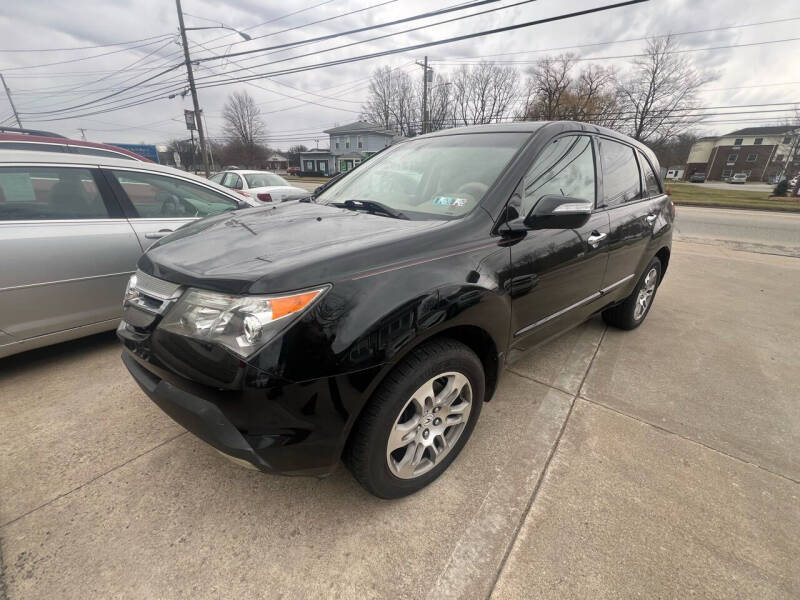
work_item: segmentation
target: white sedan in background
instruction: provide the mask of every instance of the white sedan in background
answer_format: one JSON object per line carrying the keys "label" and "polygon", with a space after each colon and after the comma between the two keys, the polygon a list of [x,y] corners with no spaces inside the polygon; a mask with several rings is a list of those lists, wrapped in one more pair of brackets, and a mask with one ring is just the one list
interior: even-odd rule
{"label": "white sedan in background", "polygon": [[251,170],[227,170],[215,174],[208,179],[233,190],[243,195],[265,202],[281,202],[303,198],[309,196],[310,192],[302,188],[293,186],[281,177],[271,172]]}

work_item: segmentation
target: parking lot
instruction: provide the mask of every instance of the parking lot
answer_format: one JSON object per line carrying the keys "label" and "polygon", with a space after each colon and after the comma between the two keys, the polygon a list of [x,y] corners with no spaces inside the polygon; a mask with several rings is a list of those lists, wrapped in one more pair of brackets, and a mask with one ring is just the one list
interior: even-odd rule
{"label": "parking lot", "polygon": [[800,336],[800,261],[795,258],[737,251],[719,246],[676,242],[668,275],[647,321],[634,332],[609,331],[598,318],[543,347],[508,370],[494,399],[485,407],[473,437],[451,468],[435,484],[399,502],[378,500],[361,489],[343,467],[324,480],[270,476],[237,467],[172,422],[141,393],[122,366],[115,337],[108,333],[0,360],[0,539],[3,547],[0,598],[408,598],[657,597],[796,598],[800,593],[800,422],[798,353]]}

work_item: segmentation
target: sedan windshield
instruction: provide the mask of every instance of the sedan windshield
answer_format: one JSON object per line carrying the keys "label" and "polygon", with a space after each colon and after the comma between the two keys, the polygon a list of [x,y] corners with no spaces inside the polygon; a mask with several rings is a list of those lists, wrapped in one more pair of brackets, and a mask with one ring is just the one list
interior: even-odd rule
{"label": "sedan windshield", "polygon": [[263,172],[265,173],[247,173],[243,175],[247,183],[249,188],[254,188],[276,186],[289,186],[290,184],[285,180],[279,176],[272,173]]}
{"label": "sedan windshield", "polygon": [[339,205],[343,203],[369,210],[370,203],[379,203],[412,219],[450,219],[464,216],[477,206],[514,155],[529,137],[529,133],[482,133],[478,134],[458,134],[407,141],[387,150],[364,164],[320,195],[317,203]]}

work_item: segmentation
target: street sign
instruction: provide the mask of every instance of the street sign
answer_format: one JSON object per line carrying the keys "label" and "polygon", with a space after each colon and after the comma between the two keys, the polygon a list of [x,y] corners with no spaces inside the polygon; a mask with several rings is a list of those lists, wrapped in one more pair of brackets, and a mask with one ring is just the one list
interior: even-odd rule
{"label": "street sign", "polygon": [[184,114],[185,118],[186,126],[188,130],[197,130],[195,119],[195,115],[194,111],[188,110],[184,110]]}

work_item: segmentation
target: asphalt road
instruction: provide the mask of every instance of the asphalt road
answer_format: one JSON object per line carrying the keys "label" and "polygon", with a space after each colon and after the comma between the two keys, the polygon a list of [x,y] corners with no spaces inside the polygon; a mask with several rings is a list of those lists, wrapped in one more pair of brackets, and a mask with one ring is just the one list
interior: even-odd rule
{"label": "asphalt road", "polygon": [[800,412],[797,358],[800,335],[800,259],[676,242],[667,274],[645,324],[633,331],[613,330],[594,318],[509,367],[493,400],[486,405],[469,443],[443,476],[415,496],[384,502],[366,494],[343,467],[324,480],[270,476],[236,466],[170,420],[140,391],[122,365],[113,332],[0,359],[0,600],[111,598],[279,598],[528,600],[538,598],[800,598]]}
{"label": "asphalt road", "polygon": [[701,243],[712,243],[735,249],[789,256],[800,257],[800,214],[763,211],[677,206],[676,239]]}

